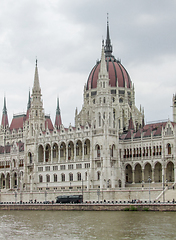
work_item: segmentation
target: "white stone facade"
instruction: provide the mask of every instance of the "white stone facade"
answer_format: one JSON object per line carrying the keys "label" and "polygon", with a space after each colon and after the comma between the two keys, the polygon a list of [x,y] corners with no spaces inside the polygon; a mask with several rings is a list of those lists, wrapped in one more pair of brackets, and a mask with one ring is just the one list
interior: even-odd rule
{"label": "white stone facade", "polygon": [[[19,189],[22,191],[41,191],[46,189],[55,190],[78,190],[84,188],[84,191],[94,189],[119,189],[131,186],[140,186],[148,182],[161,184],[164,181],[174,183],[176,174],[176,130],[175,126],[176,118],[176,112],[175,95],[173,98],[173,118],[174,122],[161,122],[144,125],[144,112],[141,108],[139,111],[135,105],[135,94],[134,85],[127,86],[126,81],[122,87],[118,81],[116,87],[110,84],[110,74],[107,68],[107,60],[105,54],[103,44],[102,49],[100,67],[96,87],[91,87],[89,82],[84,88],[84,101],[82,109],[79,113],[75,111],[75,126],[70,126],[66,128],[61,124],[55,124],[54,128],[49,116],[45,116],[44,111],[38,73],[38,68],[36,63],[34,82],[31,98],[29,98],[27,114],[14,116],[10,127],[5,120],[7,114],[5,105],[2,118],[0,137],[0,185],[1,189],[10,191],[14,189]],[[107,46],[105,48],[107,52]]]}

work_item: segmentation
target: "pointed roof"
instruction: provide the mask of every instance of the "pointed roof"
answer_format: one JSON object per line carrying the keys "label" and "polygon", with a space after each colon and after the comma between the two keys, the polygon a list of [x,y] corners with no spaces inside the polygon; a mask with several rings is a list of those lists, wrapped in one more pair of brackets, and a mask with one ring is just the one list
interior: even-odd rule
{"label": "pointed roof", "polygon": [[37,58],[36,60],[35,73],[34,78],[34,82],[32,92],[32,96],[34,94],[38,94],[38,92],[41,96],[41,90],[39,82],[38,68],[37,65]]}
{"label": "pointed roof", "polygon": [[13,115],[13,117],[12,121],[10,125],[10,129],[12,132],[13,129],[18,130],[19,129],[23,129],[23,126],[26,119],[26,115],[24,114],[20,114],[18,115]]}
{"label": "pointed roof", "polygon": [[127,134],[124,139],[131,139],[133,134],[133,130],[129,130],[127,133]]}
{"label": "pointed roof", "polygon": [[8,120],[7,110],[6,105],[6,99],[4,96],[4,102],[3,113],[2,117],[1,126],[5,127],[9,125]]}
{"label": "pointed roof", "polygon": [[102,45],[101,58],[100,69],[98,77],[99,75],[99,80],[100,78],[104,78],[108,79],[109,77],[108,73],[105,59],[104,46],[104,41],[102,41]]}
{"label": "pointed roof", "polygon": [[129,121],[128,131],[130,129],[134,130],[134,126],[132,116]]}
{"label": "pointed roof", "polygon": [[49,128],[48,129],[49,131],[53,131],[54,128],[52,122],[50,118],[50,116],[45,116],[45,129]]}
{"label": "pointed roof", "polygon": [[109,24],[108,13],[107,15],[107,35],[106,39],[105,52],[106,57],[108,57],[112,56],[112,47],[110,38],[109,29]]}
{"label": "pointed roof", "polygon": [[59,104],[59,98],[57,98],[57,103],[56,114],[55,121],[55,125],[57,128],[61,126],[62,124],[61,116]]}

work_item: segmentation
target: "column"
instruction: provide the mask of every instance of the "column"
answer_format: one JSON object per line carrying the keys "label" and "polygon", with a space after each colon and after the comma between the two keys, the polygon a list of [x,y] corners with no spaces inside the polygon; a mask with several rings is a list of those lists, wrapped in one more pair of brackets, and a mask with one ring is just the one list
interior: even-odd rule
{"label": "column", "polygon": [[155,182],[154,177],[154,168],[152,166],[152,183],[154,183]]}
{"label": "column", "polygon": [[68,162],[68,144],[66,142],[66,157],[65,155],[66,159],[66,162]]}
{"label": "column", "polygon": [[82,145],[82,161],[84,161],[84,142]]}
{"label": "column", "polygon": [[132,184],[136,183],[135,182],[135,178],[134,180],[135,177],[135,173],[134,175],[135,171],[133,168],[132,173]]}
{"label": "column", "polygon": [[[76,145],[75,143],[73,147],[74,151],[73,149],[74,153],[73,151],[74,161],[76,161]],[[72,150],[72,149],[71,148],[71,150]],[[71,155],[72,155],[72,154],[71,153]]]}
{"label": "column", "polygon": [[53,149],[52,147],[50,152],[51,156],[51,163],[53,163]]}
{"label": "column", "polygon": [[144,182],[144,168],[142,168],[142,182]]}
{"label": "column", "polygon": [[174,182],[176,182],[176,166],[174,166]]}
{"label": "column", "polygon": [[60,162],[60,146],[58,146],[58,162]]}
{"label": "column", "polygon": [[45,150],[45,146],[44,148],[44,155],[43,153],[44,157],[43,162],[46,162],[45,155],[46,157]]}
{"label": "column", "polygon": [[10,189],[12,189],[12,174],[10,174]]}
{"label": "column", "polygon": [[[165,176],[165,168],[162,164],[162,184],[164,180],[164,183],[166,179]],[[163,178],[163,176],[164,176],[164,177]]]}

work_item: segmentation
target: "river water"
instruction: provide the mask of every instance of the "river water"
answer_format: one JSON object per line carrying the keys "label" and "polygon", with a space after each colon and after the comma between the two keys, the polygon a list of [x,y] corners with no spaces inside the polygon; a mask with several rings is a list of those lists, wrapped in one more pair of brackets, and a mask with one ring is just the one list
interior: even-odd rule
{"label": "river water", "polygon": [[78,239],[98,239],[102,240],[117,239],[150,239],[154,240],[169,239],[176,239],[176,213],[172,212],[124,212],[116,211],[110,212],[100,211],[0,211],[0,239],[23,239],[27,240],[36,239],[50,240],[55,239],[71,240]]}

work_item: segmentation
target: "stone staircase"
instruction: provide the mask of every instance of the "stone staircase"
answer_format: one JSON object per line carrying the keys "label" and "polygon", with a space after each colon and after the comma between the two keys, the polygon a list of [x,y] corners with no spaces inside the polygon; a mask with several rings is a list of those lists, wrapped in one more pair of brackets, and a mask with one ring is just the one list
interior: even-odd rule
{"label": "stone staircase", "polygon": [[172,183],[174,184],[169,185],[164,188],[164,190],[162,190],[155,200],[157,201],[161,201],[161,202],[165,201],[165,202],[169,201],[173,201],[174,199],[176,202],[176,183]]}

